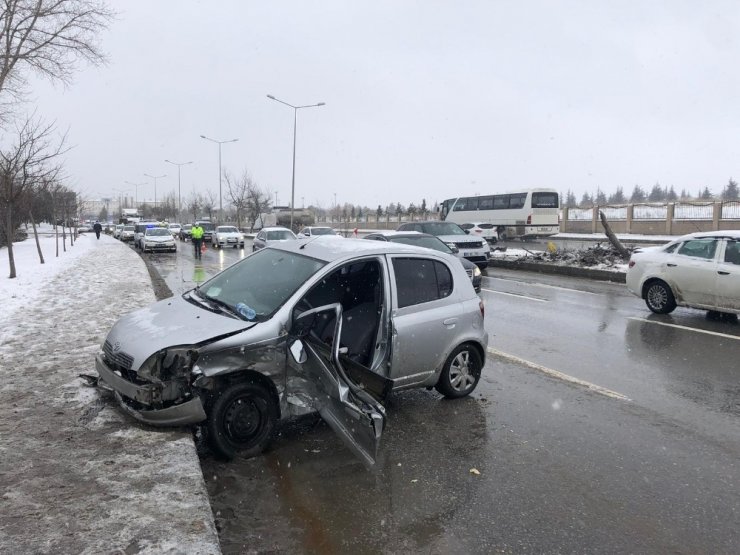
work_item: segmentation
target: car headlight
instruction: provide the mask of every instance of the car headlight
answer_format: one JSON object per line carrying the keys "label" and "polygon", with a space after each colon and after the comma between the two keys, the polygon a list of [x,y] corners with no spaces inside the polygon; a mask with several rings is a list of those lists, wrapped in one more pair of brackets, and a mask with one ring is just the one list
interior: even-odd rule
{"label": "car headlight", "polygon": [[479,267],[476,265],[473,270],[473,276],[476,277],[481,276],[482,273]]}
{"label": "car headlight", "polygon": [[198,357],[198,352],[194,346],[185,346],[183,347],[175,347],[161,350],[148,358],[137,372],[139,378],[151,381],[155,383],[185,376],[189,373]]}

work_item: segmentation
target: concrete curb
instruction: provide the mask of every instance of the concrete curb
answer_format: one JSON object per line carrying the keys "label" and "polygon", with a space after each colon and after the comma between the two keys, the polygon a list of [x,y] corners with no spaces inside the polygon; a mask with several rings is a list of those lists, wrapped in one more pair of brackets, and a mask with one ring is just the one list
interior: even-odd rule
{"label": "concrete curb", "polygon": [[611,271],[543,263],[511,261],[490,259],[488,268],[499,268],[513,270],[525,271],[566,276],[620,283],[626,283],[626,273]]}

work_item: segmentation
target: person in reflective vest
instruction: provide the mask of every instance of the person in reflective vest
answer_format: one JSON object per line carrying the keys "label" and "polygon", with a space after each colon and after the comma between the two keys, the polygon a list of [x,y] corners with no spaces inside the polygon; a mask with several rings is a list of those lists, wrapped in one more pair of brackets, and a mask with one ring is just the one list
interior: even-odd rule
{"label": "person in reflective vest", "polygon": [[192,242],[194,246],[194,251],[195,259],[200,260],[202,255],[201,250],[202,243],[204,231],[200,224],[197,223],[192,226],[191,231],[191,236]]}

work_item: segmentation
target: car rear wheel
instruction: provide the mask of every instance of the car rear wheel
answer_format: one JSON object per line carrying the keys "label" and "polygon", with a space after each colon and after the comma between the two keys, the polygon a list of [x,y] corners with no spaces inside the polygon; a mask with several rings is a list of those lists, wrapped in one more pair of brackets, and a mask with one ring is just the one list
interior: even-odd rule
{"label": "car rear wheel", "polygon": [[676,303],[675,298],[669,286],[664,281],[652,281],[647,287],[645,293],[645,301],[647,306],[652,312],[660,314],[666,314],[672,312],[676,307]]}
{"label": "car rear wheel", "polygon": [[245,382],[232,385],[223,390],[213,405],[207,424],[209,439],[215,452],[228,460],[237,457],[250,458],[264,451],[271,441],[278,418],[277,402],[266,388],[254,382]]}
{"label": "car rear wheel", "polygon": [[480,378],[482,366],[480,357],[476,349],[470,343],[458,347],[450,354],[445,363],[436,386],[437,391],[448,398],[459,398],[469,395],[475,388]]}

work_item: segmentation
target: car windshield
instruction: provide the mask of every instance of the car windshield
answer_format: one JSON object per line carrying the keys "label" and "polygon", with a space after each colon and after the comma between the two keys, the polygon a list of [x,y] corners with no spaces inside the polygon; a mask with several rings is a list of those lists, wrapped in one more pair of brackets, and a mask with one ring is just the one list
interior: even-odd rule
{"label": "car windshield", "polygon": [[198,225],[203,228],[204,231],[214,231],[215,227],[215,224],[208,222],[202,222]]}
{"label": "car windshield", "polygon": [[185,230],[189,230],[193,227],[192,226],[191,224],[187,224],[183,226],[182,227],[181,229]]}
{"label": "car windshield", "polygon": [[314,235],[330,235],[334,234],[334,232],[332,228],[324,227],[320,227],[316,228],[312,228],[311,230],[311,234]]}
{"label": "car windshield", "polygon": [[148,236],[169,236],[169,231],[168,229],[160,228],[149,228],[151,229],[147,229],[145,235]]}
{"label": "car windshield", "polygon": [[466,235],[465,231],[458,225],[451,222],[429,222],[421,224],[423,232],[437,236],[442,235]]}
{"label": "car windshield", "polygon": [[179,229],[181,227],[180,224],[170,224],[169,227],[171,229]]}
{"label": "car windshield", "polygon": [[288,230],[277,230],[273,231],[266,232],[266,240],[271,241],[278,241],[295,239],[293,233]]}
{"label": "car windshield", "polygon": [[230,226],[220,226],[217,228],[217,232],[222,233],[238,233],[238,231],[236,227]]}
{"label": "car windshield", "polygon": [[196,290],[207,298],[211,298],[229,307],[247,320],[264,321],[270,318],[306,280],[324,266],[324,262],[305,256],[274,249],[262,249],[233,265],[200,286]]}
{"label": "car windshield", "polygon": [[432,249],[449,254],[453,252],[446,244],[436,237],[415,236],[409,236],[401,237],[390,237],[389,240],[396,243],[400,243],[415,246]]}
{"label": "car windshield", "polygon": [[134,231],[134,226],[124,226],[123,229],[123,231]]}

